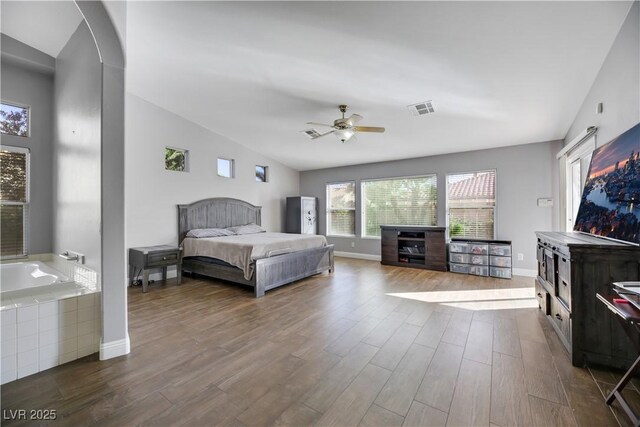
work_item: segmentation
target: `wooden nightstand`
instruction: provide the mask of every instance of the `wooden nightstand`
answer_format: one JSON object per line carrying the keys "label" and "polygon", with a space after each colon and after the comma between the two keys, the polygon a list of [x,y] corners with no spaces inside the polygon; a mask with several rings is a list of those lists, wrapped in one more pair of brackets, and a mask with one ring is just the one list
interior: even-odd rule
{"label": "wooden nightstand", "polygon": [[171,265],[176,265],[177,269],[177,284],[181,284],[181,275],[182,249],[176,246],[164,245],[157,246],[129,248],[129,276],[132,280],[138,268],[143,270],[143,281],[142,288],[143,292],[147,292],[149,279],[149,269],[156,268],[162,268],[163,280],[167,280],[167,267]]}

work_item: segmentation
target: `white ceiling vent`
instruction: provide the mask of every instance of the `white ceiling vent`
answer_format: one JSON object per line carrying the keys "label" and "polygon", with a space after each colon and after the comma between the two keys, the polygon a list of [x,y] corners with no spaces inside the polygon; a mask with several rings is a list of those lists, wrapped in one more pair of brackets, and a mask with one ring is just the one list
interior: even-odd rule
{"label": "white ceiling vent", "polygon": [[429,101],[427,101],[407,106],[407,108],[411,111],[413,115],[418,116],[423,115],[430,114],[435,112],[433,103],[430,99]]}
{"label": "white ceiling vent", "polygon": [[306,134],[310,139],[314,139],[320,136],[320,134],[317,130],[313,129],[307,129],[309,130],[300,131]]}

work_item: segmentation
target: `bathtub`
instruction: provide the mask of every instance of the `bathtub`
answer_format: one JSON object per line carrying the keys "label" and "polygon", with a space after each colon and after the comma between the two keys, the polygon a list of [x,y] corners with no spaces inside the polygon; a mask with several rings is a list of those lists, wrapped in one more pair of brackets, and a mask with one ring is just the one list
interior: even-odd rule
{"label": "bathtub", "polygon": [[0,263],[0,314],[2,325],[1,343],[2,357],[0,384],[4,384],[88,355],[99,351],[101,332],[101,295],[97,272],[80,265],[62,260],[52,254],[38,254],[20,262]]}
{"label": "bathtub", "polygon": [[2,293],[23,289],[32,288],[71,282],[72,280],[60,272],[39,261],[27,261],[25,262],[20,262],[4,264],[0,264],[0,284]]}

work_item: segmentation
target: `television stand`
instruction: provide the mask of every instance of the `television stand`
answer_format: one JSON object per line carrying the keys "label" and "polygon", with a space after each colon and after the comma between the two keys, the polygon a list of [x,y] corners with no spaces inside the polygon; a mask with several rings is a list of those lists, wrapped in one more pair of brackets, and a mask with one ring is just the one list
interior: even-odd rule
{"label": "television stand", "polygon": [[446,271],[446,227],[422,226],[402,226],[382,225],[381,230],[381,264],[388,265]]}

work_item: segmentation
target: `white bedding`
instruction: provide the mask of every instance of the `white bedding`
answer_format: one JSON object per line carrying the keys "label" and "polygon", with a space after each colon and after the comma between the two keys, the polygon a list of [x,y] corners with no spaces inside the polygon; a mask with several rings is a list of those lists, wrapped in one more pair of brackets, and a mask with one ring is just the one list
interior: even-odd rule
{"label": "white bedding", "polygon": [[253,260],[318,247],[323,247],[327,245],[326,236],[267,232],[263,233],[205,238],[185,238],[182,243],[184,257],[201,256],[215,258],[222,260],[243,270],[245,279],[250,280],[253,274],[254,267]]}

